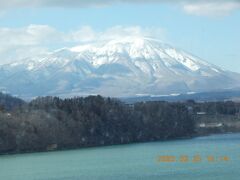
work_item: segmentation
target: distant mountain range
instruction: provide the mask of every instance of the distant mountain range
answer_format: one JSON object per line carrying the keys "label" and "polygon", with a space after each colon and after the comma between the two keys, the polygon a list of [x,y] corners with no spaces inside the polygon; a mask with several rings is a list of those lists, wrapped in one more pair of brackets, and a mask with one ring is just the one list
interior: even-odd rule
{"label": "distant mountain range", "polygon": [[13,63],[5,64],[0,66],[0,91],[7,92],[25,98],[29,98],[37,96],[44,96],[51,95],[63,97],[80,96],[95,94],[99,94],[104,96],[123,97],[145,96],[150,94],[153,96],[159,96],[173,94],[184,94],[224,90],[224,91],[240,87],[240,75],[217,67],[183,51],[170,46],[157,40],[143,37],[126,37],[126,38],[90,43],[71,48],[64,48],[45,55],[40,57],[31,57]]}
{"label": "distant mountain range", "polygon": [[209,101],[207,102],[224,101],[233,101],[240,102],[240,90],[229,90],[227,91],[216,91],[210,92],[192,93],[182,94],[162,95],[163,96],[147,95],[143,96],[127,97],[121,98],[121,100],[129,104],[135,103],[138,102],[157,101],[161,101],[178,102],[184,102],[189,100],[193,100],[197,102],[204,102]]}

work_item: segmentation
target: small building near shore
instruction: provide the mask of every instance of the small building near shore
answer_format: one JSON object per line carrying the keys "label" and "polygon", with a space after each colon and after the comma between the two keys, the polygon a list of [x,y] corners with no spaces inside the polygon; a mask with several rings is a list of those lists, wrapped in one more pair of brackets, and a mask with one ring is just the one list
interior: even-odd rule
{"label": "small building near shore", "polygon": [[197,115],[206,115],[206,112],[197,112]]}

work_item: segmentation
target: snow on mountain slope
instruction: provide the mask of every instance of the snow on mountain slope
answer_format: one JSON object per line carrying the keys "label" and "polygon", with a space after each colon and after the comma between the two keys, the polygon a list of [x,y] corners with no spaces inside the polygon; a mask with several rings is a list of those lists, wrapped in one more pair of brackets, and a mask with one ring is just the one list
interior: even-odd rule
{"label": "snow on mountain slope", "polygon": [[150,94],[154,95],[165,94],[207,91],[233,88],[237,87],[240,79],[238,74],[225,71],[218,67],[201,60],[181,50],[176,49],[157,40],[148,38],[138,37],[127,37],[120,39],[92,43],[70,48],[64,48],[53,52],[43,57],[35,57],[21,60],[22,61],[0,66],[0,89],[17,95],[30,97],[41,95],[56,95],[69,96],[78,95],[99,94],[107,96],[133,96],[137,94]]}

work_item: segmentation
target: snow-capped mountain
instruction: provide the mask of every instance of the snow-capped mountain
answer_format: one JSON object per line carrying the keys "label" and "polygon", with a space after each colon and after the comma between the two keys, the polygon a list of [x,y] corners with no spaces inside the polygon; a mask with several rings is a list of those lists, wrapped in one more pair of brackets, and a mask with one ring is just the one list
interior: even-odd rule
{"label": "snow-capped mountain", "polygon": [[176,49],[157,40],[143,37],[126,37],[126,38],[104,41],[81,45],[76,47],[57,50],[43,57],[31,57],[14,63],[6,64],[0,66],[0,90],[4,91],[24,97],[30,97],[42,95],[73,96],[79,95],[100,94],[106,96],[133,96],[143,94],[149,94],[156,95],[178,93],[209,91],[234,88],[239,86],[240,78],[239,74],[226,71],[214,65],[208,63],[181,50]]}

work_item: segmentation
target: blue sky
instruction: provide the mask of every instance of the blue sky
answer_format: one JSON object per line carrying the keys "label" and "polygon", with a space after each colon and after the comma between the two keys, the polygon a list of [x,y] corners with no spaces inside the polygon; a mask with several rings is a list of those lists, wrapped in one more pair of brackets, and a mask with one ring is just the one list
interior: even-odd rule
{"label": "blue sky", "polygon": [[[0,3],[0,36],[0,55],[2,62],[12,61],[16,57],[23,57],[30,54],[32,56],[37,52],[43,52],[64,46],[74,45],[92,40],[100,34],[108,35],[114,31],[110,30],[115,28],[114,33],[129,32],[129,28],[134,30],[130,30],[133,35],[137,31],[144,35],[151,35],[197,56],[209,62],[229,70],[240,72],[240,6],[238,1],[232,1],[232,5],[227,1],[211,1],[210,4],[200,0],[195,4],[191,4],[188,0],[181,3],[167,3],[161,0],[153,3],[133,2],[135,3],[124,2],[96,4],[94,0],[91,5],[81,3],[74,5],[66,5],[65,1],[61,0],[61,4],[49,4],[47,0],[43,0],[44,3],[29,4],[14,4],[15,0],[8,0],[14,2],[8,4]],[[30,53],[23,53],[26,49],[30,49]],[[74,2],[70,0],[68,3]]]}

